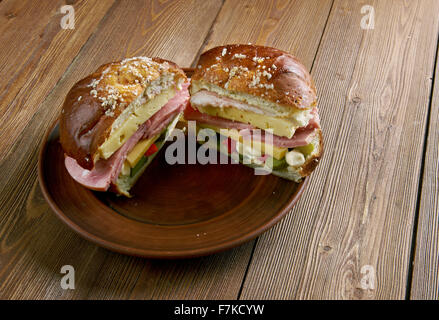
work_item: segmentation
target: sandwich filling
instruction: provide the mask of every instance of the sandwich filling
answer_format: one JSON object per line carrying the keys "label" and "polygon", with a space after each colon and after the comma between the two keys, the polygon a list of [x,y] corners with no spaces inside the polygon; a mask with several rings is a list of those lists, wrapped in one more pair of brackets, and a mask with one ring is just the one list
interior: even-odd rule
{"label": "sandwich filling", "polygon": [[172,131],[176,124],[189,99],[188,87],[189,83],[184,83],[179,91],[159,108],[155,113],[144,122],[136,127],[135,131],[108,158],[100,158],[95,164],[94,168],[90,170],[85,169],[80,166],[74,158],[65,155],[65,165],[69,173],[77,182],[90,189],[100,191],[107,191],[111,184],[116,185],[121,182],[121,191],[127,194],[130,187],[150,162],[155,154],[164,143],[166,135]]}
{"label": "sandwich filling", "polygon": [[[227,148],[218,144],[217,149],[224,151],[231,155],[235,152],[239,154],[239,160],[247,164],[264,167],[269,166],[272,170],[289,172],[298,171],[303,164],[312,156],[319,146],[318,135],[320,128],[320,122],[317,108],[299,110],[294,117],[284,118],[262,111],[257,107],[250,104],[227,97],[221,96],[214,92],[202,90],[191,95],[191,105],[185,109],[185,120],[196,120],[198,127],[212,129],[220,136],[228,138]],[[294,173],[292,180],[300,180],[301,176]],[[271,130],[273,134],[269,138],[264,130]]]}

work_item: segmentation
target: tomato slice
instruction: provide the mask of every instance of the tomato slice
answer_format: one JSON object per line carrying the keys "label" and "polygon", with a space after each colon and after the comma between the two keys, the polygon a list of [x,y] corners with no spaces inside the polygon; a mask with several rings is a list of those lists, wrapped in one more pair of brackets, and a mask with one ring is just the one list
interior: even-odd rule
{"label": "tomato slice", "polygon": [[146,150],[145,156],[150,156],[157,152],[158,151],[158,147],[153,143],[147,151]]}
{"label": "tomato slice", "polygon": [[228,137],[228,138],[223,140],[222,143],[225,146],[227,146],[227,149],[229,154],[232,153],[233,149],[232,150],[233,146],[234,148],[233,141],[232,139]]}

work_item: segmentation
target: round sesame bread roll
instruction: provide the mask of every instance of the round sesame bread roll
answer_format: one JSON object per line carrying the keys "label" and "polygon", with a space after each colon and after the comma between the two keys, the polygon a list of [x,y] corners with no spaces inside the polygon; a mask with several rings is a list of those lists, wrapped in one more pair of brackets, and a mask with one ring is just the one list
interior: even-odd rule
{"label": "round sesame bread roll", "polygon": [[276,159],[277,167],[273,168],[272,173],[290,180],[298,181],[310,174],[315,168],[323,152],[323,141],[318,113],[316,89],[311,76],[302,63],[294,56],[281,50],[269,47],[254,45],[233,44],[212,48],[201,55],[192,76],[190,90],[192,111],[185,114],[186,120],[196,120],[202,124],[230,129],[247,127],[250,131],[255,129],[272,130],[274,136],[273,145],[277,148],[272,156]]}
{"label": "round sesame bread roll", "polygon": [[60,141],[65,154],[65,163],[67,171],[77,182],[90,189],[100,191],[111,191],[129,196],[129,191],[164,143],[166,137],[173,130],[189,100],[189,82],[183,70],[173,63],[159,58],[135,57],[103,65],[94,73],[75,84],[66,96],[60,119]]}
{"label": "round sesame bread roll", "polygon": [[312,78],[304,66],[294,56],[281,50],[269,47],[238,44],[240,45],[229,45],[212,48],[201,55],[192,77],[191,95],[205,88],[212,88],[219,93],[227,95],[227,91],[237,93],[234,97],[242,101],[253,102],[263,110],[274,113],[280,117],[287,117],[294,114],[297,110],[310,109],[316,105],[316,90]]}
{"label": "round sesame bread roll", "polygon": [[[118,134],[117,129],[133,114],[147,102],[159,98],[161,104],[151,106],[151,111],[145,115],[145,122],[151,116],[151,112],[158,111],[179,89],[183,83],[188,81],[183,70],[174,63],[159,58],[135,57],[107,64],[100,67],[92,74],[75,84],[68,93],[62,109],[60,121],[60,141],[66,154],[76,160],[83,168],[91,169],[100,158],[108,159],[116,150],[117,146],[104,150],[100,147],[114,134]],[[135,132],[134,128],[130,128],[129,133],[124,136],[120,136],[122,144]]]}

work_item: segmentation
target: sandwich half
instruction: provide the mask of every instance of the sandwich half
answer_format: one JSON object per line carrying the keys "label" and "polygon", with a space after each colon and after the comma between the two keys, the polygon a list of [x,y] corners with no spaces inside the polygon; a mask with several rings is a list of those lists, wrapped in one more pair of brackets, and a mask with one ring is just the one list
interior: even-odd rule
{"label": "sandwich half", "polygon": [[[210,49],[201,55],[191,79],[190,94],[190,105],[185,112],[185,119],[196,121],[197,128],[208,128],[213,130],[221,137],[229,139],[228,146],[225,150],[228,154],[237,153],[241,162],[255,168],[266,169],[278,176],[297,182],[311,173],[318,163],[323,151],[323,141],[316,100],[316,90],[310,75],[304,66],[292,55],[274,48],[251,45],[227,45]],[[224,151],[220,144],[214,144],[216,148]]]}
{"label": "sandwich half", "polygon": [[94,73],[75,84],[66,97],[60,119],[60,141],[65,153],[65,166],[72,178],[87,188],[98,191],[111,191],[130,197],[129,191],[161,148],[179,120],[189,100],[188,86],[189,82],[183,70],[173,63],[159,58],[135,57],[102,66]]}

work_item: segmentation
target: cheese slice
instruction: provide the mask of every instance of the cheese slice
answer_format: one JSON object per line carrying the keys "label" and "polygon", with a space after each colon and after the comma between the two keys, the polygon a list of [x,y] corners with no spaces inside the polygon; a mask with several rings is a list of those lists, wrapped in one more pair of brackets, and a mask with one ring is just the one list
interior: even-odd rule
{"label": "cheese slice", "polygon": [[144,139],[137,143],[127,156],[126,160],[132,169],[135,166],[142,157],[155,141],[159,138],[160,134],[157,135],[149,139]]}
{"label": "cheese slice", "polygon": [[222,108],[218,108],[210,106],[195,106],[199,111],[206,114],[244,123],[247,123],[264,130],[273,129],[273,134],[290,138],[294,135],[295,131],[300,125],[295,120],[286,118],[278,118],[252,112],[229,107]]}
{"label": "cheese slice", "polygon": [[128,106],[114,123],[110,135],[107,139],[98,149],[98,154],[94,159],[102,158],[107,159],[117,150],[137,131],[138,127],[150,118],[176,94],[175,88],[168,88],[163,91],[152,99],[148,101],[145,97],[141,96],[135,101]]}
{"label": "cheese slice", "polygon": [[[284,148],[276,146],[266,148],[266,144],[264,142],[252,140],[252,147],[257,150],[261,150],[262,154],[267,154],[279,160],[283,159],[288,151],[288,148]],[[210,125],[202,124],[198,124],[199,127],[211,129],[232,139],[236,141],[243,142],[241,134],[240,136],[238,130],[234,129],[228,129],[220,128]]]}

